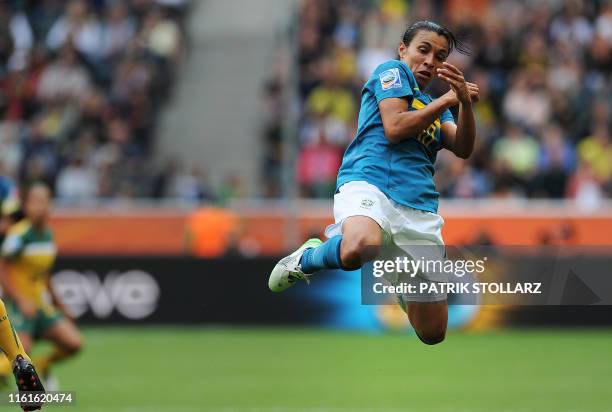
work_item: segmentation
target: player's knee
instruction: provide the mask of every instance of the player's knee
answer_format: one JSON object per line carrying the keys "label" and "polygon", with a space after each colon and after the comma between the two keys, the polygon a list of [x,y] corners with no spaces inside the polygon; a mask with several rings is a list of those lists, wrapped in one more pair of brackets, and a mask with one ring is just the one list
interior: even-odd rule
{"label": "player's knee", "polygon": [[374,233],[365,233],[343,238],[341,246],[341,259],[344,267],[351,268],[359,267],[362,263],[373,259],[377,254],[380,248],[382,241],[382,237],[379,231]]}
{"label": "player's knee", "polygon": [[440,343],[444,341],[446,333],[446,328],[437,328],[432,330],[422,331],[417,331],[417,335],[420,340],[424,343],[428,345],[435,345]]}
{"label": "player's knee", "polygon": [[83,340],[81,336],[75,336],[69,340],[65,342],[64,341],[63,349],[67,352],[72,356],[77,354],[82,350],[83,346]]}

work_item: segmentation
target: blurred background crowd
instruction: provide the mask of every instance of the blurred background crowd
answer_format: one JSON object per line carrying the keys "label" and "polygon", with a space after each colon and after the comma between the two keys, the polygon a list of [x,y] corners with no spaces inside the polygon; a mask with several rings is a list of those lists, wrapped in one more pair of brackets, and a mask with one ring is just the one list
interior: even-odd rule
{"label": "blurred background crowd", "polygon": [[169,194],[170,169],[158,174],[151,165],[152,153],[156,135],[158,115],[171,95],[176,73],[185,53],[187,42],[184,25],[187,3],[180,0],[136,0],[124,1],[102,0],[60,0],[18,1],[0,1],[0,159],[1,173],[10,176],[24,185],[34,181],[43,181],[50,185],[58,198],[68,203],[95,198],[163,197]]}
{"label": "blurred background crowd", "polygon": [[[471,55],[453,54],[449,60],[463,70],[467,79],[480,85],[481,101],[475,106],[478,128],[477,148],[468,162],[441,151],[436,164],[437,187],[444,198],[514,197],[575,199],[589,207],[612,195],[612,154],[610,113],[612,109],[612,1],[553,0],[538,2],[501,0],[301,0],[299,5],[295,52],[299,122],[292,139],[300,145],[295,160],[284,145],[286,130],[288,77],[286,59],[275,59],[264,89],[261,185],[245,190],[242,176],[232,172],[215,188],[209,183],[205,165],[186,166],[180,159],[169,159],[156,153],[155,146],[161,115],[168,102],[190,45],[185,24],[189,2],[181,0],[13,0],[0,2],[0,172],[24,184],[42,180],[52,187],[57,198],[68,204],[91,199],[178,198],[220,203],[246,192],[270,198],[283,197],[285,168],[294,166],[300,197],[331,198],[343,152],[355,135],[362,85],[379,63],[396,57],[395,49],[408,23],[421,19],[433,19],[450,27],[471,48]],[[444,93],[446,85],[436,80],[428,91],[435,96]]]}
{"label": "blurred background crowd", "polygon": [[[297,32],[299,76],[299,153],[297,157],[296,174],[302,197],[330,198],[333,194],[336,176],[343,152],[355,135],[361,88],[377,65],[396,56],[395,50],[409,22],[421,19],[432,19],[447,26],[471,47],[471,55],[454,54],[448,59],[461,68],[467,79],[478,84],[481,91],[480,101],[475,107],[478,129],[476,151],[469,161],[458,159],[445,150],[439,153],[436,168],[437,189],[446,198],[518,197],[543,198],[572,198],[589,207],[612,194],[612,153],[610,112],[612,107],[612,1],[552,0],[543,2],[491,0],[406,0],[352,1],[306,0],[301,2]],[[266,122],[263,139],[266,150],[262,164],[265,195],[269,197],[281,196],[281,169],[286,151],[282,151],[285,82],[276,75],[265,86]],[[435,81],[428,91],[436,97],[447,90],[441,81]]]}

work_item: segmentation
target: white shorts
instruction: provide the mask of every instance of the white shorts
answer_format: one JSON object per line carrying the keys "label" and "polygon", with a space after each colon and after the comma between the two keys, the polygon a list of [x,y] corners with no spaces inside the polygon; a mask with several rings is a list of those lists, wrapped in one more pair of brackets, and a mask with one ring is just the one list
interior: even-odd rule
{"label": "white shorts", "polygon": [[[425,259],[445,259],[445,250],[441,232],[444,222],[440,215],[404,206],[390,199],[375,186],[365,181],[352,181],[341,186],[338,193],[334,197],[334,215],[335,223],[326,228],[325,235],[331,237],[342,234],[342,225],[347,218],[353,216],[366,216],[376,221],[383,231],[383,246],[393,244],[397,246],[410,256]],[[404,282],[411,283],[416,281],[439,282],[448,282],[448,275],[443,273],[421,272],[416,278],[411,279],[400,273],[391,278],[384,276],[392,283]],[[402,294],[402,300],[410,302],[428,302],[446,300],[446,293],[434,294],[430,293]]]}

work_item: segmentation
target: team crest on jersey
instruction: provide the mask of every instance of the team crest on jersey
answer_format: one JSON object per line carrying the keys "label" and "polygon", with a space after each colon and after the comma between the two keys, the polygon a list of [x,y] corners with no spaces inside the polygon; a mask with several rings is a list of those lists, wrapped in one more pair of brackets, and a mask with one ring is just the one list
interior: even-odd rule
{"label": "team crest on jersey", "polygon": [[394,88],[401,88],[402,86],[401,80],[398,68],[393,68],[380,73],[379,77],[381,84],[383,90],[388,90]]}
{"label": "team crest on jersey", "polygon": [[361,207],[365,209],[369,209],[373,206],[375,202],[373,200],[369,199],[363,199],[361,202]]}

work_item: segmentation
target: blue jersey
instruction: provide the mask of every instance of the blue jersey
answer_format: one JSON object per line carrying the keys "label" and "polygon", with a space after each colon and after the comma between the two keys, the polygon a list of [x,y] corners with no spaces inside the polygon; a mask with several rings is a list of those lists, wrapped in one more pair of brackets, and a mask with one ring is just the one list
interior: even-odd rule
{"label": "blue jersey", "polygon": [[385,136],[378,104],[385,98],[408,98],[409,103],[407,109],[411,111],[423,108],[434,100],[428,94],[421,92],[412,72],[404,62],[393,60],[384,63],[377,68],[363,88],[356,136],[345,152],[338,176],[336,190],[342,185],[351,181],[363,180],[378,187],[388,197],[401,204],[415,209],[437,213],[439,195],[435,189],[434,178],[434,165],[437,153],[441,148],[441,124],[454,119],[448,109],[426,129],[417,136],[405,139],[398,143],[393,144]]}
{"label": "blue jersey", "polygon": [[16,188],[12,180],[4,176],[0,176],[0,216],[10,215],[19,209],[19,202]]}

